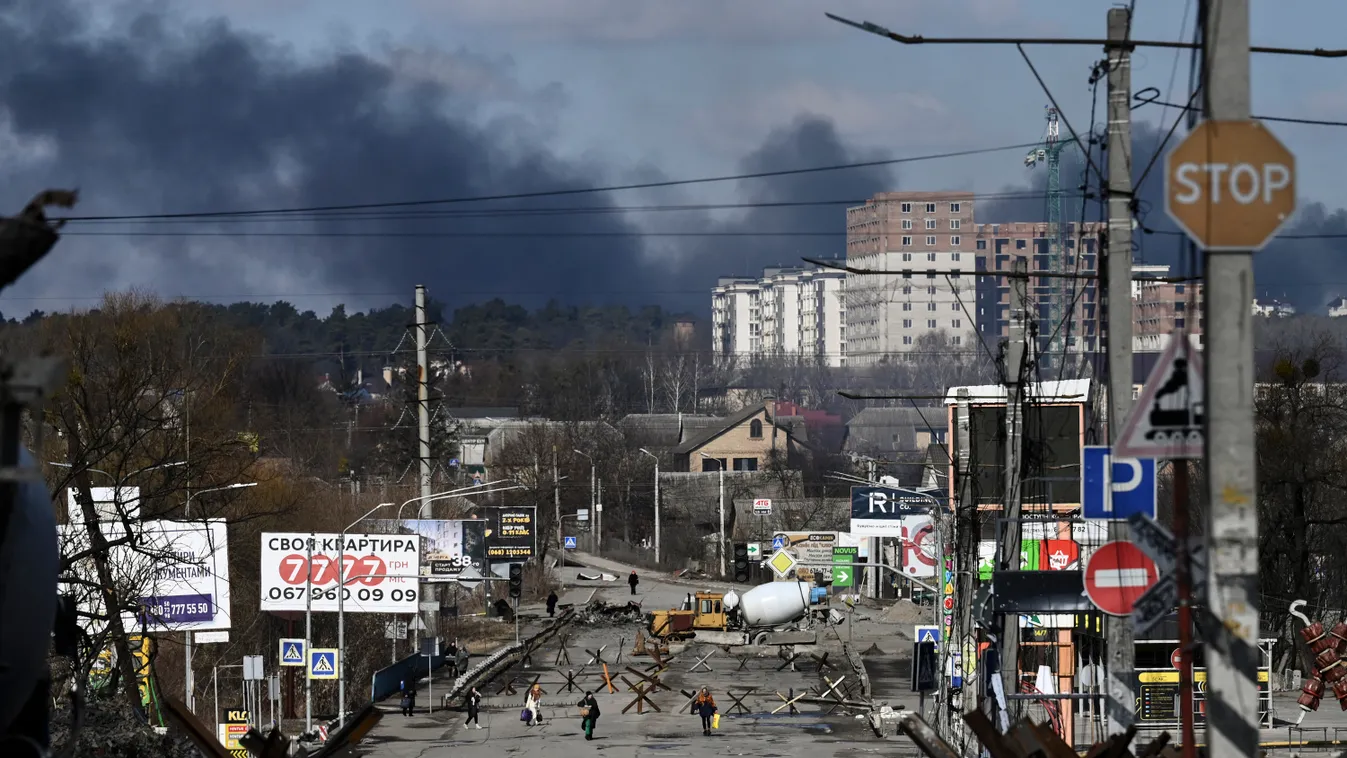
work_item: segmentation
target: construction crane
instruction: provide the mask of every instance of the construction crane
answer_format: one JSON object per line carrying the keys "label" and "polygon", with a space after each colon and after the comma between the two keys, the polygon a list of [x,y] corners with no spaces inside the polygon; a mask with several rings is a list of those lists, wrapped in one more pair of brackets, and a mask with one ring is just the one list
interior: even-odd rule
{"label": "construction crane", "polygon": [[[1033,168],[1041,163],[1046,165],[1048,172],[1046,199],[1047,203],[1047,237],[1049,241],[1048,271],[1065,271],[1066,227],[1062,220],[1062,193],[1060,179],[1060,155],[1066,144],[1060,138],[1059,114],[1056,108],[1048,106],[1046,110],[1047,125],[1043,143],[1026,154],[1024,161],[1026,167]],[[1051,361],[1060,360],[1065,362],[1066,326],[1063,320],[1068,317],[1067,309],[1072,297],[1072,280],[1059,277],[1051,283],[1052,291],[1048,298],[1050,307],[1048,324],[1040,324],[1039,335],[1052,338],[1044,353]]]}

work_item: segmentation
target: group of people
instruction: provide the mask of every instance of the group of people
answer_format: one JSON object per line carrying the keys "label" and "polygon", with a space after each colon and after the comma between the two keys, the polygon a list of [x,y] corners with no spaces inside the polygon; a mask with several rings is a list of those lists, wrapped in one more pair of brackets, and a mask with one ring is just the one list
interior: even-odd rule
{"label": "group of people", "polygon": [[[585,734],[585,740],[592,740],[595,727],[600,714],[600,707],[592,691],[587,691],[584,696],[577,704],[580,710],[581,720],[581,727]],[[541,708],[543,692],[540,686],[535,684],[526,692],[524,708],[520,719],[530,727],[542,724]]]}

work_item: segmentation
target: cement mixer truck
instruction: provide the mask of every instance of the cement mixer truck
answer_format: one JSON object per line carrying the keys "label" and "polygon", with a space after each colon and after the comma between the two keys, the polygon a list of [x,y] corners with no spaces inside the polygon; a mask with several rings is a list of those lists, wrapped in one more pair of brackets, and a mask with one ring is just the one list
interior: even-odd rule
{"label": "cement mixer truck", "polygon": [[757,586],[741,595],[735,592],[700,592],[693,594],[684,608],[675,610],[657,610],[647,615],[649,634],[661,639],[693,639],[714,644],[735,645],[785,645],[816,644],[816,633],[806,628],[812,601],[816,596],[811,585],[803,582],[775,582]]}

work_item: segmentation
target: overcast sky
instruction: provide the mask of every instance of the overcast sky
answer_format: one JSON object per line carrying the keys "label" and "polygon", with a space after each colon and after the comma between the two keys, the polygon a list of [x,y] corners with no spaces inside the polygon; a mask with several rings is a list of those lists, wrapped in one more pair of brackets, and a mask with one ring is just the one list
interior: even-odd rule
{"label": "overcast sky", "polygon": [[[1089,0],[446,0],[201,0],[149,3],[0,0],[0,158],[8,168],[0,199],[12,211],[43,186],[80,186],[84,197],[77,214],[141,214],[278,208],[483,196],[798,168],[1028,143],[1041,138],[1047,97],[1013,47],[908,47],[826,20],[824,11],[925,35],[1031,35],[1103,37],[1108,2]],[[604,212],[445,218],[307,218],[265,225],[237,223],[74,225],[60,247],[0,301],[5,316],[88,304],[104,289],[140,285],[168,295],[290,301],[323,313],[338,301],[357,309],[407,299],[418,281],[453,305],[498,295],[517,301],[626,302],[705,310],[715,277],[842,251],[844,202],[884,189],[997,191],[1043,186],[1016,151],[795,177],[452,207],[457,214],[472,209],[605,206]],[[1260,55],[1253,59],[1255,114],[1347,120],[1341,60]],[[1274,131],[1298,154],[1304,221],[1314,229],[1347,230],[1336,209],[1346,206],[1344,128],[1274,123]],[[1335,241],[1309,241],[1279,246],[1260,263],[1260,290],[1315,306],[1347,287]],[[1339,1],[1253,2],[1256,44],[1331,48],[1339,44],[1347,6]],[[1037,47],[1029,52],[1072,126],[1084,133],[1092,120],[1090,69],[1102,52],[1092,47]],[[1172,102],[1187,99],[1188,54],[1141,48],[1134,59],[1133,90],[1156,86]],[[1188,39],[1194,19],[1193,0],[1140,0],[1134,39]],[[633,212],[631,205],[823,201],[828,205],[729,212]],[[1149,105],[1134,112],[1150,150],[1178,114]],[[1177,243],[1151,236],[1141,257],[1167,261]],[[640,237],[639,231],[720,233],[719,237]],[[834,236],[754,237],[763,231],[834,232]],[[1103,128],[1103,86],[1099,88],[1094,128]],[[330,236],[245,237],[240,231]],[[1146,223],[1163,226],[1156,208]],[[433,236],[447,230],[479,236]]]}

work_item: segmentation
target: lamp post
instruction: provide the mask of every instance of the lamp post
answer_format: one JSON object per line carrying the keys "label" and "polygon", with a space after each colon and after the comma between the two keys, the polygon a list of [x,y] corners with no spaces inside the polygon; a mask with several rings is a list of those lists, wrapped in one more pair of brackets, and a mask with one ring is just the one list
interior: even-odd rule
{"label": "lamp post", "polygon": [[[192,631],[184,629],[184,655],[186,704],[189,710],[194,712],[194,691],[193,646]],[[257,486],[256,482],[237,483],[224,486],[189,492],[185,501],[184,518],[189,518],[192,497],[205,493]],[[167,465],[183,465],[180,463]]]}
{"label": "lamp post", "polygon": [[344,724],[345,715],[344,698],[346,659],[344,645],[344,599],[346,592],[347,577],[344,559],[346,543],[345,539],[347,531],[380,509],[394,504],[386,501],[377,505],[343,529],[339,537],[338,575],[339,579],[337,591],[338,607],[338,659],[337,663],[338,675],[338,727]]}
{"label": "lamp post", "polygon": [[[654,460],[654,548],[655,564],[659,566],[661,555],[661,512],[660,489],[660,469],[658,456],[644,448],[640,448],[641,453],[650,457]],[[722,519],[722,541],[723,539],[723,517]],[[723,572],[723,558],[722,560],[722,574]],[[722,515],[723,513],[723,501],[722,503]]]}
{"label": "lamp post", "polygon": [[590,518],[594,519],[595,537],[595,553],[598,555],[601,551],[602,534],[600,530],[600,526],[597,520],[596,503],[596,468],[594,460],[590,455],[576,449],[572,451],[585,458],[589,461],[591,470],[591,484],[590,489],[591,499]]}
{"label": "lamp post", "polygon": [[724,483],[725,465],[721,460],[703,453],[698,453],[704,460],[715,460],[719,474],[719,527],[717,549],[720,576],[723,578],[725,574],[725,487]]}

